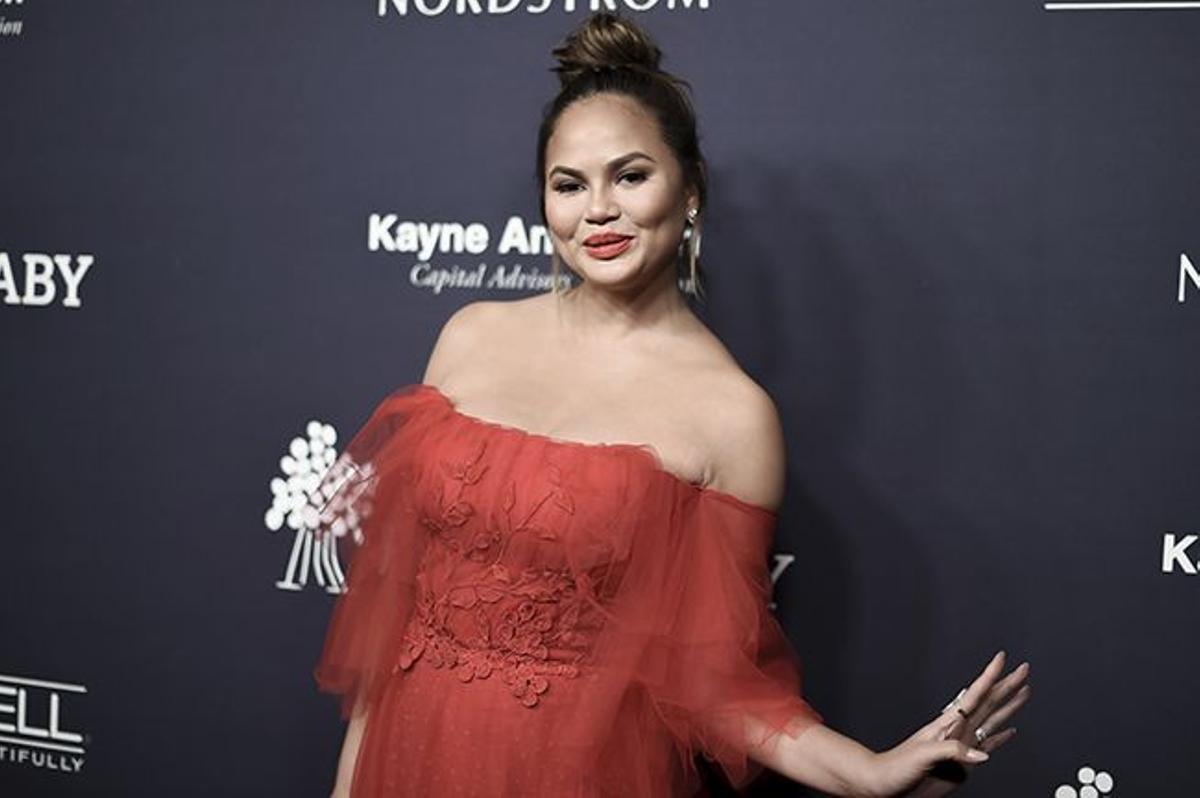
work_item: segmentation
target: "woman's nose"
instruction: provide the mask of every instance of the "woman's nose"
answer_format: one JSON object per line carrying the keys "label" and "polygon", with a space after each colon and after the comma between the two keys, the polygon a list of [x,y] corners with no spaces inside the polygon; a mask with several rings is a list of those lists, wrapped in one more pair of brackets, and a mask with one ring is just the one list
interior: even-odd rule
{"label": "woman's nose", "polygon": [[598,189],[592,192],[586,215],[587,221],[600,223],[619,215],[619,211],[612,199],[611,193],[606,189]]}

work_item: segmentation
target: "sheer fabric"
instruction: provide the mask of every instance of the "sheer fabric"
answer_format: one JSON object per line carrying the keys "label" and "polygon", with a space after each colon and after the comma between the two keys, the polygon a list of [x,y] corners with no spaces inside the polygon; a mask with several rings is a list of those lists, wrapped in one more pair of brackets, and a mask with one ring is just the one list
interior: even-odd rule
{"label": "sheer fabric", "polygon": [[[823,721],[801,695],[801,662],[769,609],[768,553],[777,516],[729,493],[698,487],[665,470],[652,448],[638,443],[594,444],[556,439],[467,415],[434,385],[411,384],[395,390],[380,403],[323,479],[327,501],[318,533],[337,535],[341,561],[348,565],[348,587],[335,604],[315,674],[319,689],[340,695],[343,719],[360,700],[370,710],[352,785],[353,798],[405,795],[688,796],[701,786],[693,756],[707,756],[740,788],[762,771],[749,752]],[[759,721],[751,736],[746,719]]]}

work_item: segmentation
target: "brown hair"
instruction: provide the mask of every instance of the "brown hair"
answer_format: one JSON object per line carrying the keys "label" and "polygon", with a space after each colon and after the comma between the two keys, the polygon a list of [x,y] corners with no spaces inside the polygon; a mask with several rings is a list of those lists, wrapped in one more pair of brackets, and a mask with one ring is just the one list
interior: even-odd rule
{"label": "brown hair", "polygon": [[[698,218],[692,234],[697,235],[707,202],[707,164],[700,150],[695,113],[690,97],[691,85],[659,68],[662,52],[647,33],[634,22],[613,13],[601,12],[593,14],[552,51],[559,64],[551,69],[560,77],[560,91],[545,108],[539,131],[537,150],[537,180],[541,218],[548,226],[545,210],[545,155],[548,142],[562,113],[575,102],[594,95],[607,92],[625,95],[639,101],[657,121],[663,140],[673,152],[682,168],[685,181],[694,186],[698,194]],[[698,263],[693,277],[697,294],[702,296]],[[554,287],[560,282],[555,258]]]}

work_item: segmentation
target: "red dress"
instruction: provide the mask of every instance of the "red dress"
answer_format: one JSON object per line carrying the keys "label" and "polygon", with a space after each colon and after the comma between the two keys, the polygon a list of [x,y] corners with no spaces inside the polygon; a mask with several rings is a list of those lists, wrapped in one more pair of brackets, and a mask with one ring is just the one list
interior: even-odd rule
{"label": "red dress", "polygon": [[747,715],[759,721],[757,742],[773,742],[823,721],[800,694],[801,664],[769,608],[768,552],[777,516],[730,493],[699,487],[667,471],[650,445],[585,443],[554,438],[464,414],[435,386],[410,383],[385,397],[331,468],[320,487],[329,498],[318,532],[337,535],[343,563],[349,561],[348,590],[337,599],[315,675],[320,690],[340,694],[343,719],[361,698],[370,708],[351,791],[353,798],[385,796],[691,796],[701,788],[694,754],[717,762],[735,786],[743,786],[763,769],[749,754]]}

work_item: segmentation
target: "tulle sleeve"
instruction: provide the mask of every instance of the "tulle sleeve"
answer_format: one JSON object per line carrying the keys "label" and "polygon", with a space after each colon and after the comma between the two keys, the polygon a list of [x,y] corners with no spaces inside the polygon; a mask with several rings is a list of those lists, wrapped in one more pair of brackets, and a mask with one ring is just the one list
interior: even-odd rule
{"label": "tulle sleeve", "polygon": [[657,519],[655,527],[638,529],[619,596],[610,605],[607,650],[637,652],[620,667],[645,697],[649,715],[667,728],[675,761],[689,790],[701,781],[693,759],[699,753],[718,765],[733,786],[740,788],[762,773],[763,767],[756,755],[768,752],[785,734],[794,738],[824,719],[802,696],[801,661],[769,607],[772,588],[767,560],[776,523],[776,514],[726,493],[702,491],[672,481],[672,491],[651,485],[640,505],[660,505],[649,513]]}
{"label": "tulle sleeve", "polygon": [[664,598],[662,646],[651,650],[641,669],[641,676],[656,707],[680,744],[691,747],[718,763],[735,786],[744,785],[762,770],[748,755],[754,750],[776,743],[781,732],[794,737],[823,719],[801,696],[801,663],[769,606],[771,591],[768,558],[777,516],[725,494],[705,492],[687,507],[680,529],[679,550],[667,572],[667,581],[682,586]]}
{"label": "tulle sleeve", "polygon": [[418,460],[414,455],[427,431],[418,423],[410,423],[428,398],[410,385],[393,392],[381,402],[321,479],[320,490],[326,500],[320,513],[317,536],[334,535],[340,561],[347,567],[346,587],[334,605],[314,674],[319,690],[340,695],[341,717],[348,719],[358,703],[373,704],[393,670],[397,644],[413,609],[417,570],[427,542],[427,533],[417,519],[414,500]]}

